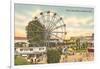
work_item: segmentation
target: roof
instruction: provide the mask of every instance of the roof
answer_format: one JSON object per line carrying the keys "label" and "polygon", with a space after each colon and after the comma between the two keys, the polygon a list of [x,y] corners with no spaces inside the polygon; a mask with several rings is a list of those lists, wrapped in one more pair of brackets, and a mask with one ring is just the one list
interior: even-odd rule
{"label": "roof", "polygon": [[14,37],[15,40],[27,40],[27,37]]}

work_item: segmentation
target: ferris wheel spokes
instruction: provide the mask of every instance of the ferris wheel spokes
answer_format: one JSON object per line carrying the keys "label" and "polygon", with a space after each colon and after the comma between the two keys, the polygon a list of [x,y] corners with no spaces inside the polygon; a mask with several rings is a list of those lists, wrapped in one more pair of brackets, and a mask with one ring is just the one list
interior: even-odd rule
{"label": "ferris wheel spokes", "polygon": [[63,18],[58,18],[60,19],[56,19],[56,20],[50,28],[50,30],[56,26],[62,19]]}
{"label": "ferris wheel spokes", "polygon": [[54,13],[51,17],[51,18],[48,29],[50,29],[51,25],[52,26],[56,19],[56,15],[58,14]]}
{"label": "ferris wheel spokes", "polygon": [[51,35],[56,37],[56,39],[59,38],[57,39],[64,40],[63,38],[58,36],[58,35],[52,33]]}
{"label": "ferris wheel spokes", "polygon": [[52,31],[59,28],[67,26],[64,24],[63,25],[57,26],[50,30]]}
{"label": "ferris wheel spokes", "polygon": [[45,38],[45,41],[43,41],[45,45],[46,43],[46,46],[50,46],[48,45],[51,38],[52,36],[54,39],[58,39],[63,41],[64,39],[65,33],[66,31],[65,30],[66,28],[64,27],[66,27],[63,21],[62,17],[61,17],[56,13],[48,11],[44,12],[40,12],[39,16],[35,17],[34,19],[39,21],[43,27],[43,29],[40,25],[40,27],[36,25],[35,26],[41,30],[39,31],[34,31],[34,33],[40,33],[38,34],[43,33],[45,34],[44,40]]}

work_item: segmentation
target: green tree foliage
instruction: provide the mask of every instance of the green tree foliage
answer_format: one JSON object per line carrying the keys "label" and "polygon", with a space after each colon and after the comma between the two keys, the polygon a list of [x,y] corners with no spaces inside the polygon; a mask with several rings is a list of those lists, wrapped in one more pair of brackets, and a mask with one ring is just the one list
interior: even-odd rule
{"label": "green tree foliage", "polygon": [[59,46],[58,50],[61,56],[62,52],[62,48],[60,47]]}
{"label": "green tree foliage", "polygon": [[44,34],[45,30],[44,32],[45,28],[38,20],[33,20],[29,22],[28,25],[27,27],[26,25],[26,32],[27,30],[26,34],[27,32],[27,37],[28,41],[30,44],[31,45],[35,43],[38,44],[42,44],[42,42],[43,42],[45,38],[44,39],[45,33]]}
{"label": "green tree foliage", "polygon": [[51,49],[47,51],[47,62],[50,63],[58,63],[60,60],[60,52],[57,50]]}
{"label": "green tree foliage", "polygon": [[82,45],[82,49],[87,49],[88,44],[86,43],[88,42],[84,42]]}
{"label": "green tree foliage", "polygon": [[77,39],[76,42],[76,44],[79,48],[80,44],[80,39]]}
{"label": "green tree foliage", "polygon": [[15,45],[15,47],[22,47],[26,45],[26,43],[24,42],[16,42]]}

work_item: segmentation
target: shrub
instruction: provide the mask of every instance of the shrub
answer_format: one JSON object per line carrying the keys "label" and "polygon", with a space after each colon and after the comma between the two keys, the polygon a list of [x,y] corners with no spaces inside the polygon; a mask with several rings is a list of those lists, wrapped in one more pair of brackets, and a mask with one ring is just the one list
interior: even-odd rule
{"label": "shrub", "polygon": [[51,49],[47,51],[47,62],[50,63],[58,63],[60,59],[60,52],[57,50]]}

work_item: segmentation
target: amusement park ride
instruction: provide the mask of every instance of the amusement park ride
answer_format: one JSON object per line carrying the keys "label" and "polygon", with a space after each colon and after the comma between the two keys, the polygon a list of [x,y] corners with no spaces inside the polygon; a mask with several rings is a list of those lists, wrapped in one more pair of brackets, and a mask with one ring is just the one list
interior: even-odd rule
{"label": "amusement park ride", "polygon": [[33,20],[38,20],[41,24],[44,28],[45,26],[45,29],[42,28],[36,25],[33,26],[36,26],[38,29],[43,30],[45,31],[33,31],[36,33],[40,32],[38,33],[44,33],[45,35],[44,34],[45,38],[45,42],[43,42],[47,45],[45,46],[49,46],[50,43],[52,39],[57,40],[55,39],[60,40],[58,41],[63,43],[65,39],[66,33],[66,25],[63,20],[64,19],[57,14],[57,13],[49,11],[43,11],[45,12],[41,12],[36,16],[35,16]]}

